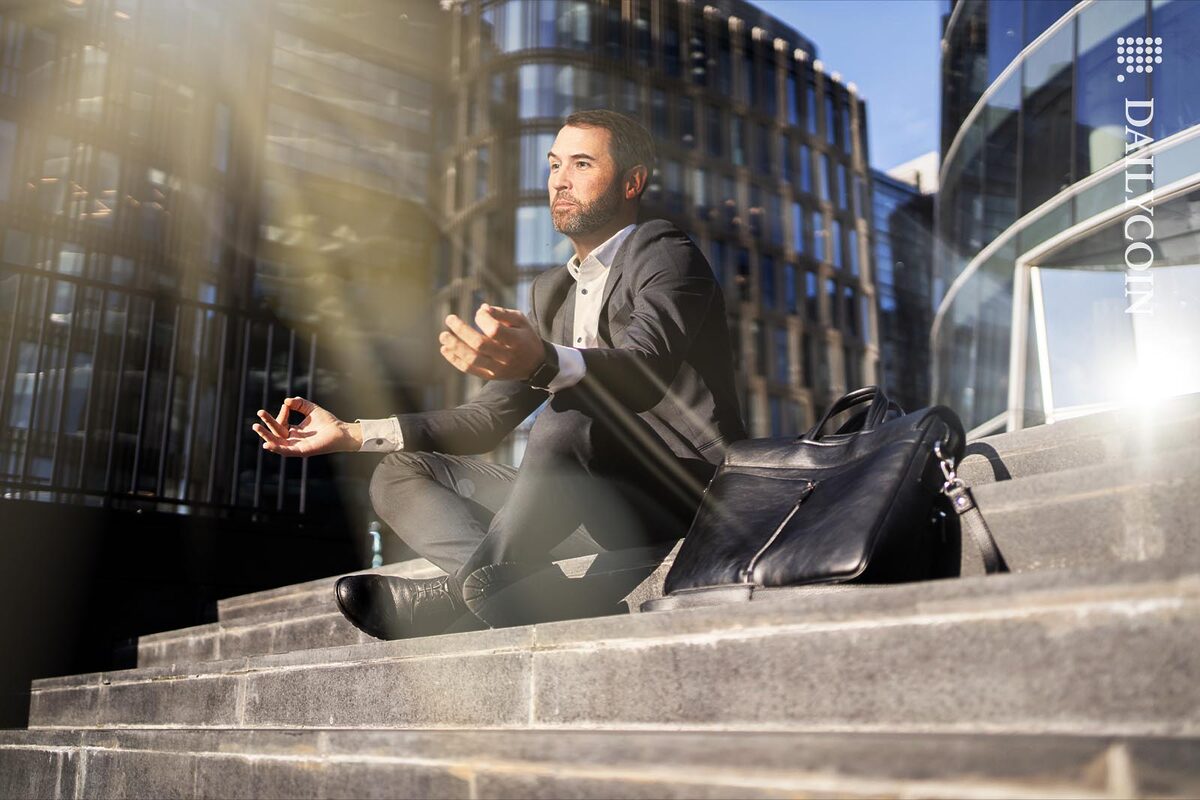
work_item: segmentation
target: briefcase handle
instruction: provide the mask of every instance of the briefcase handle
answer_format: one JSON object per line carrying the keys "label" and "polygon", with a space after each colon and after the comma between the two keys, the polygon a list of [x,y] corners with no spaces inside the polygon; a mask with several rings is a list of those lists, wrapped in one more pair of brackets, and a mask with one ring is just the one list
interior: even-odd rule
{"label": "briefcase handle", "polygon": [[889,399],[880,387],[872,385],[860,388],[845,394],[833,403],[814,427],[799,437],[797,441],[819,441],[824,427],[833,417],[869,400],[870,404],[867,409],[863,423],[857,432],[867,432],[872,430],[884,421],[890,408],[900,408]]}

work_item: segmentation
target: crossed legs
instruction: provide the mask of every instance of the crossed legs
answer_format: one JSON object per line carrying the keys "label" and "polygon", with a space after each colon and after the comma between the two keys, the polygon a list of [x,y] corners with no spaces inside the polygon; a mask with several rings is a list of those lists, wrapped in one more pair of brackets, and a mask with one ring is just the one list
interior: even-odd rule
{"label": "crossed legs", "polygon": [[645,428],[635,437],[582,410],[552,403],[535,420],[520,470],[472,458],[433,453],[391,453],[382,460],[371,482],[371,498],[376,512],[411,548],[450,574],[449,591],[472,599],[535,572],[553,559],[675,540],[685,533],[712,468],[707,462],[678,460]]}

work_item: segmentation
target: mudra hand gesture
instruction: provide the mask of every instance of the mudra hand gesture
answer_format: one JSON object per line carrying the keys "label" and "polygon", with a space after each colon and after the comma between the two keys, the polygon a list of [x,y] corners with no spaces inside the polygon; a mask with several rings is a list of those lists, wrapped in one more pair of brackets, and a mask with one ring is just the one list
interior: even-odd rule
{"label": "mudra hand gesture", "polygon": [[[278,414],[274,417],[262,408],[256,413],[261,421],[251,427],[263,440],[263,449],[285,456],[307,456],[358,450],[362,444],[361,427],[358,423],[346,423],[325,409],[302,397],[287,397],[284,401]],[[291,425],[288,421],[291,410],[305,415],[299,424]]]}

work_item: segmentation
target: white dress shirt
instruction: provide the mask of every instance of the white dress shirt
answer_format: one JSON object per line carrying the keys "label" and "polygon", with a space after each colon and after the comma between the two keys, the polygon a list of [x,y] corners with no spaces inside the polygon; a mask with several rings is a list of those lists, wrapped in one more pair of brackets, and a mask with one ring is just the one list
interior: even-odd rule
{"label": "white dress shirt", "polygon": [[[585,376],[586,368],[580,349],[599,346],[598,329],[604,290],[612,262],[624,239],[637,227],[630,223],[592,251],[582,262],[574,255],[565,266],[576,282],[576,290],[572,338],[570,346],[554,344],[559,360],[559,372],[547,388],[553,394],[575,385]],[[363,442],[359,452],[393,452],[403,449],[403,438],[397,417],[392,416],[384,419],[355,420],[362,425]]]}

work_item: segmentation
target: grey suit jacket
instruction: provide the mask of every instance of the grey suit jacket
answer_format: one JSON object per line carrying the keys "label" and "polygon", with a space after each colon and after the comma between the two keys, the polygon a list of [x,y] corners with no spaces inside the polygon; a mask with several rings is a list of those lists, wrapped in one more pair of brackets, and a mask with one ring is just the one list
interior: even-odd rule
{"label": "grey suit jacket", "polygon": [[[663,219],[641,223],[616,252],[605,286],[598,334],[604,347],[581,349],[587,372],[581,383],[556,394],[553,405],[581,402],[624,423],[639,436],[656,435],[677,458],[720,463],[727,444],[746,436],[738,405],[723,294],[704,255],[682,231]],[[470,401],[453,409],[398,415],[406,450],[475,454],[490,451],[550,395],[519,381],[491,381]],[[533,283],[530,320],[546,341],[568,345],[573,324],[574,281],[564,265],[542,273]]]}

